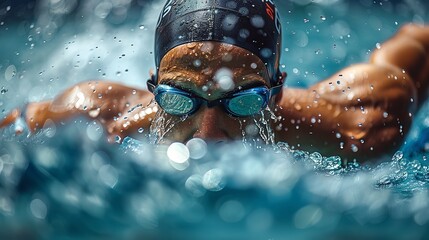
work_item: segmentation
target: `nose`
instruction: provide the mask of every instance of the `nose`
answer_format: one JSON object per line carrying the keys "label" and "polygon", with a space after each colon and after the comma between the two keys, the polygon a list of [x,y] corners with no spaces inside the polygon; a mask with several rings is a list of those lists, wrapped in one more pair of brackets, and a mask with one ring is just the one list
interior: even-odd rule
{"label": "nose", "polygon": [[199,115],[199,124],[198,128],[193,137],[198,138],[209,140],[221,140],[225,139],[225,140],[230,138],[230,134],[228,131],[227,125],[225,121],[227,117],[226,113],[219,107],[208,108],[205,106],[200,109]]}

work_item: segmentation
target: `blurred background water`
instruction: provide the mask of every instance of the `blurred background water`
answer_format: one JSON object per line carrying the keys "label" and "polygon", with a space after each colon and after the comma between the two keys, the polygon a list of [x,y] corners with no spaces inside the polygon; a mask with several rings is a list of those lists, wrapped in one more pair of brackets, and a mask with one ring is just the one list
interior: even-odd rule
{"label": "blurred background water", "polygon": [[[121,145],[107,144],[100,123],[79,118],[69,123],[51,125],[32,138],[14,138],[3,133],[0,142],[0,239],[293,239],[428,239],[429,207],[427,158],[429,149],[429,104],[425,102],[407,139],[407,144],[387,162],[371,166],[350,165],[342,169],[339,158],[291,150],[284,144],[264,150],[252,150],[239,143],[226,146],[211,146],[197,140],[181,145],[155,147],[129,138]],[[37,0],[22,1],[2,0],[0,6],[0,117],[5,116],[9,110],[26,102],[48,99],[75,83],[90,79],[113,80],[138,88],[144,88],[148,73],[153,66],[153,35],[157,17],[165,1],[152,0]],[[374,49],[407,22],[427,23],[429,4],[423,0],[372,1],[320,0],[275,1],[281,12],[283,32],[282,70],[289,72],[287,85],[306,87],[327,77],[345,66],[366,60]]]}

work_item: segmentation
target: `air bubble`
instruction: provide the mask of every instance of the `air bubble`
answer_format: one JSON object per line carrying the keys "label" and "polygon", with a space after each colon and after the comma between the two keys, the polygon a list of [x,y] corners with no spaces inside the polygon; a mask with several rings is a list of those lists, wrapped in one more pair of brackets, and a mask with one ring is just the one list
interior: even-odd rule
{"label": "air bubble", "polygon": [[8,89],[7,89],[3,87],[2,87],[0,91],[1,94],[4,94],[8,92]]}
{"label": "air bubble", "polygon": [[104,131],[103,130],[102,126],[96,121],[93,122],[89,124],[88,125],[86,131],[88,138],[89,139],[95,142],[99,141],[102,136]]}
{"label": "air bubble", "polygon": [[206,155],[207,151],[207,146],[206,142],[202,139],[198,138],[193,138],[186,143],[186,146],[189,150],[189,156],[193,159],[200,159],[204,157]]}
{"label": "air bubble", "polygon": [[220,169],[211,169],[204,174],[202,183],[204,187],[205,188],[210,191],[218,191],[222,190],[225,186],[225,183],[223,177],[223,171]]}
{"label": "air bubble", "polygon": [[15,66],[13,65],[9,65],[6,69],[4,74],[6,82],[7,81],[8,81],[14,78],[16,75],[17,70]]}
{"label": "air bubble", "polygon": [[189,149],[182,143],[176,142],[170,145],[167,150],[167,155],[169,159],[173,162],[178,163],[183,163],[187,161],[189,159],[190,155]]}
{"label": "air bubble", "polygon": [[214,79],[219,85],[220,88],[225,91],[233,89],[235,85],[233,79],[233,74],[231,70],[227,68],[220,68],[215,74]]}
{"label": "air bubble", "polygon": [[219,215],[223,221],[232,223],[240,221],[245,215],[245,210],[242,204],[239,202],[235,200],[231,200],[222,204],[220,208],[219,209]]}
{"label": "air bubble", "polygon": [[107,186],[111,188],[114,188],[118,181],[118,173],[116,169],[117,168],[115,168],[109,164],[108,164],[101,166],[98,172],[98,176],[99,180]]}
{"label": "air bubble", "polygon": [[45,219],[47,215],[47,211],[48,211],[46,204],[41,200],[36,198],[37,199],[33,199],[30,204],[30,208],[31,212],[35,218],[41,219]]}

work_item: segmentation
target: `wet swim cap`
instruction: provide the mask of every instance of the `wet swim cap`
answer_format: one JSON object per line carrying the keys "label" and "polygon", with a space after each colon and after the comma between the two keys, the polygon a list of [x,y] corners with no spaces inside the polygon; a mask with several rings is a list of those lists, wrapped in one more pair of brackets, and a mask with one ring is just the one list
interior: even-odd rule
{"label": "wet swim cap", "polygon": [[158,69],[162,57],[170,50],[179,45],[191,42],[200,41],[217,41],[231,44],[245,49],[253,53],[261,59],[266,65],[270,79],[271,85],[275,86],[281,83],[280,78],[279,64],[281,44],[281,27],[278,12],[272,0],[168,0],[161,13],[158,21],[155,38],[155,61]]}

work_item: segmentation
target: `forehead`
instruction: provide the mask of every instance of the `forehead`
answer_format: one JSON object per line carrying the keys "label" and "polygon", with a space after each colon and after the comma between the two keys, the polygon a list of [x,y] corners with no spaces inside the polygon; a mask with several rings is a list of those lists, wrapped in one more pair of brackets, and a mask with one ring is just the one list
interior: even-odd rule
{"label": "forehead", "polygon": [[170,81],[172,77],[180,78],[187,77],[197,85],[205,85],[208,81],[212,81],[218,71],[230,71],[235,82],[240,82],[243,77],[248,77],[253,75],[253,79],[267,85],[269,81],[266,67],[260,59],[250,52],[242,48],[230,44],[208,41],[202,41],[183,44],[176,47],[169,51],[161,60],[159,71],[160,82],[164,81],[163,77],[167,74]]}

